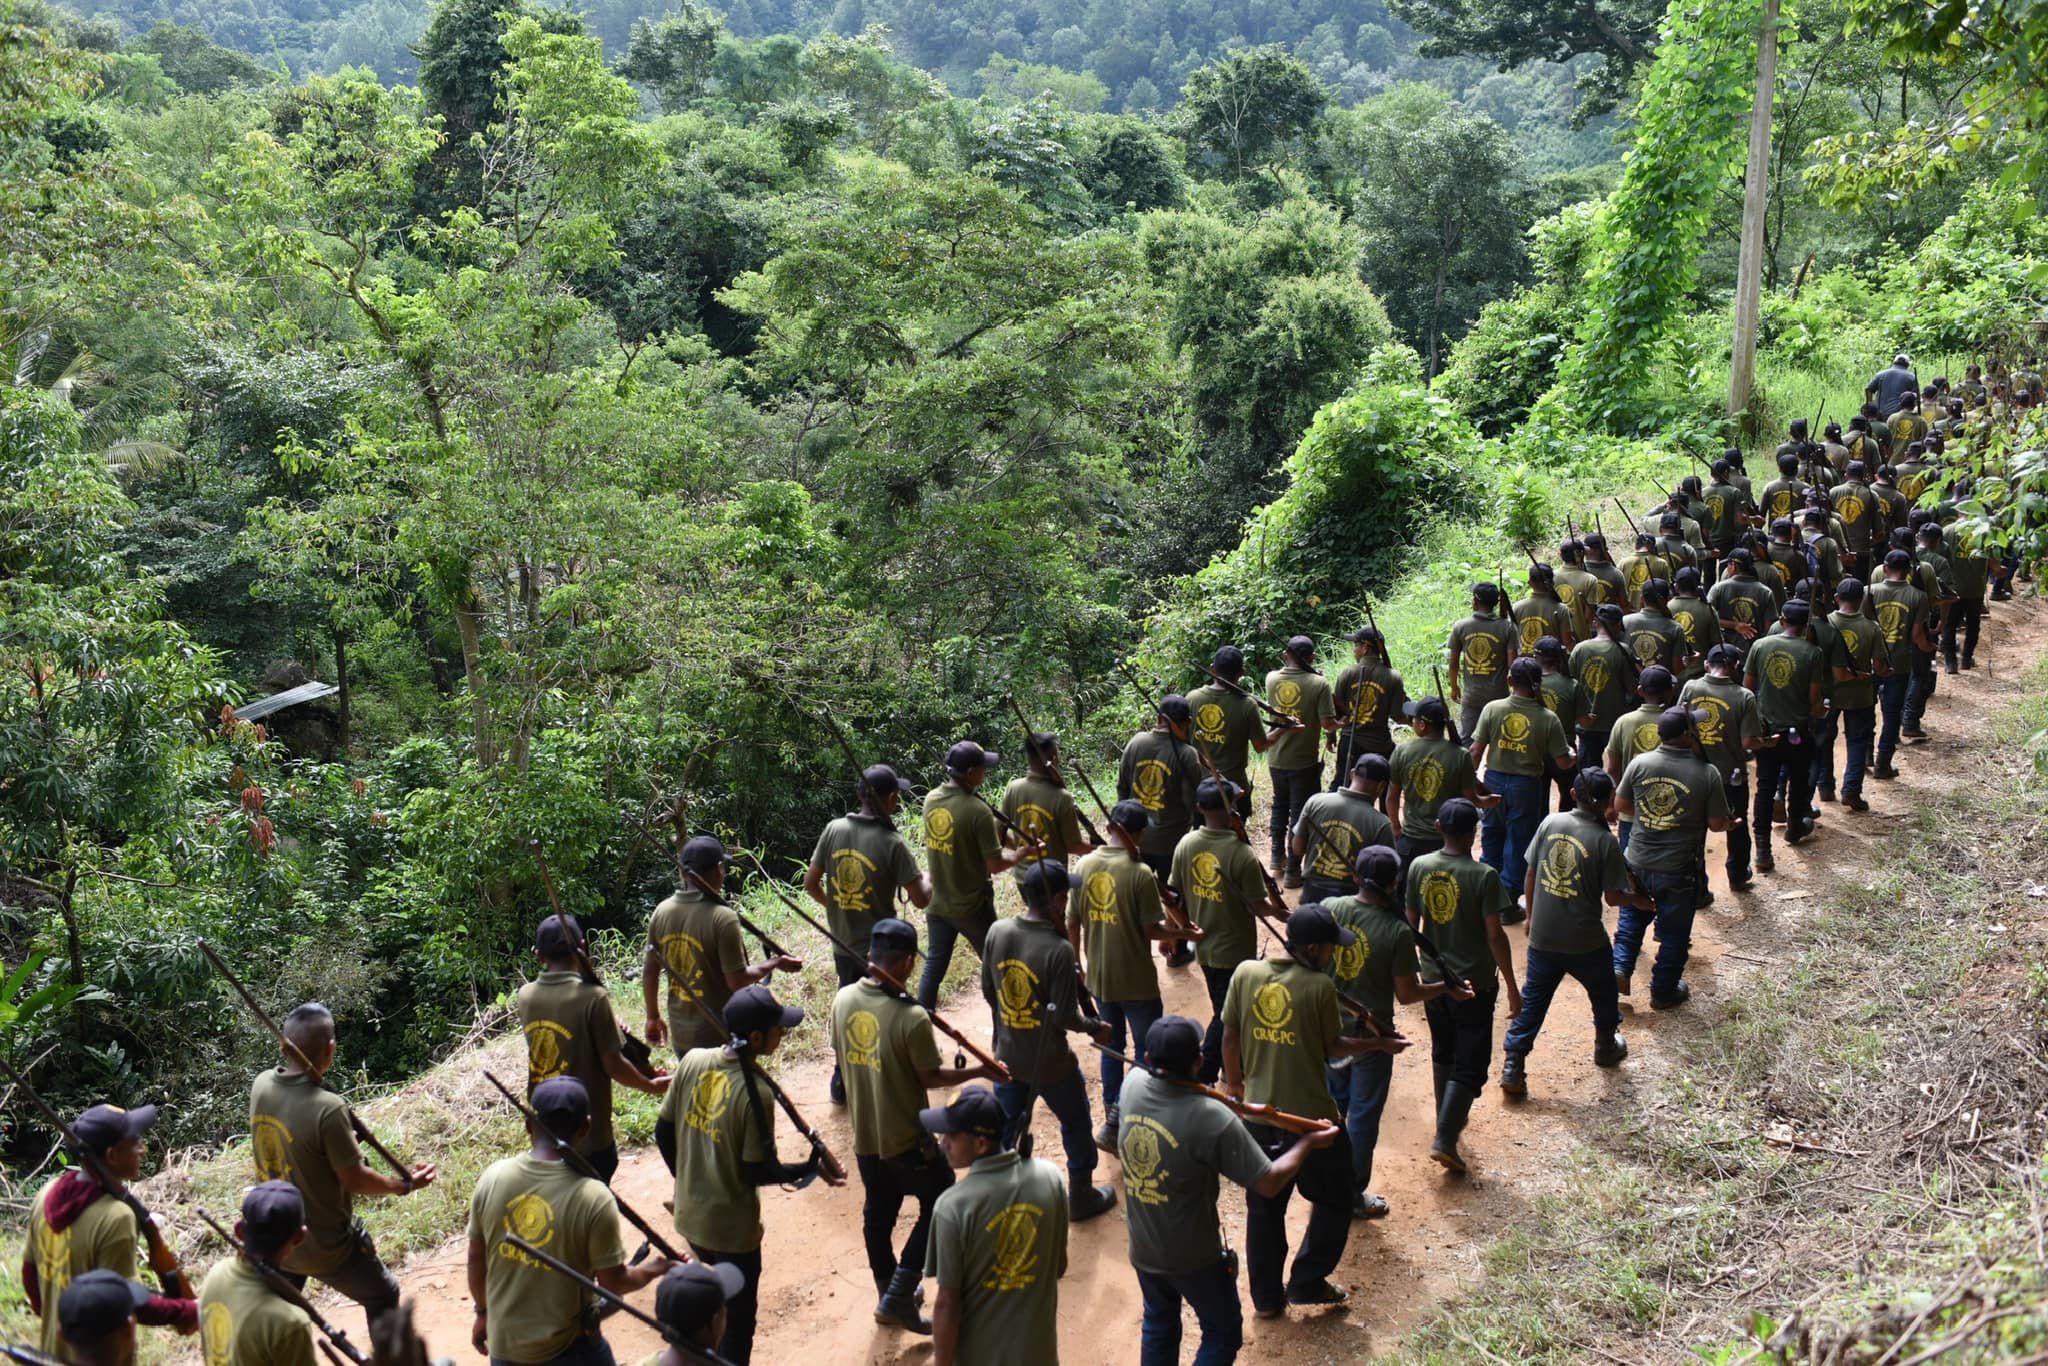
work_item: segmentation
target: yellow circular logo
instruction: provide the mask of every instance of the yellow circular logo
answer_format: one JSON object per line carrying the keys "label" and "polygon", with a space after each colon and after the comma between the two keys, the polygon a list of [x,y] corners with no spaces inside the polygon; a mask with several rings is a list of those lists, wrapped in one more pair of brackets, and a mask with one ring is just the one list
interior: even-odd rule
{"label": "yellow circular logo", "polygon": [[1383,689],[1378,681],[1364,681],[1358,688],[1353,709],[1354,722],[1358,725],[1369,725],[1378,717]]}
{"label": "yellow circular logo", "polygon": [[1090,873],[1083,888],[1084,903],[1091,916],[1097,918],[1114,918],[1117,902],[1117,891],[1114,878],[1105,871],[1098,870]]}
{"label": "yellow circular logo", "polygon": [[1651,577],[1650,567],[1645,561],[1637,560],[1632,563],[1628,571],[1627,584],[1630,594],[1638,594]]}
{"label": "yellow circular logo", "polygon": [[233,1359],[233,1345],[234,1329],[232,1312],[224,1302],[214,1301],[205,1306],[202,1313],[201,1332],[205,1366],[229,1366]]}
{"label": "yellow circular logo", "polygon": [[1714,522],[1718,523],[1723,519],[1726,505],[1725,499],[1722,495],[1714,494],[1707,498],[1706,503],[1710,517]]}
{"label": "yellow circular logo", "polygon": [[281,1121],[269,1115],[258,1115],[252,1121],[251,1143],[253,1158],[259,1174],[263,1180],[290,1180],[292,1168],[289,1156],[291,1136]]}
{"label": "yellow circular logo", "polygon": [[1194,895],[1208,901],[1219,901],[1223,899],[1224,893],[1220,860],[1212,853],[1205,850],[1194,854],[1190,864]]}
{"label": "yellow circular logo", "polygon": [[1021,1204],[1008,1207],[989,1222],[985,1229],[995,1234],[994,1266],[983,1286],[999,1290],[1019,1290],[1033,1281],[1037,1258],[1034,1250],[1038,1237],[1039,1210],[1035,1206]]}
{"label": "yellow circular logo", "polygon": [[663,954],[676,979],[670,982],[671,995],[683,996],[686,988],[693,994],[699,989],[702,977],[702,963],[696,942],[687,935],[675,934],[666,937],[662,943]]}
{"label": "yellow circular logo", "polygon": [[1611,678],[1610,668],[1604,659],[1595,656],[1588,658],[1584,667],[1583,682],[1589,691],[1597,695],[1607,691]]}
{"label": "yellow circular logo", "polygon": [[[1034,979],[1022,963],[1012,961],[1003,963],[999,976],[998,993],[1000,1002],[1011,1017],[1023,1017],[1029,1014],[1036,1003]],[[859,1045],[864,1048],[873,1048],[872,1040]],[[868,1019],[872,1026],[872,1017],[863,1017]]]}
{"label": "yellow circular logo", "polygon": [[715,1125],[726,1109],[730,1098],[730,1079],[723,1070],[711,1070],[700,1077],[690,1097],[690,1124],[701,1130]]}
{"label": "yellow circular logo", "polygon": [[951,839],[955,825],[954,817],[950,811],[943,807],[934,807],[925,817],[927,833],[930,839],[937,841],[945,841]]}
{"label": "yellow circular logo", "polygon": [[1641,753],[1656,749],[1661,742],[1657,721],[1651,721],[1638,724],[1634,734],[1634,747],[1637,753]]}
{"label": "yellow circular logo", "polygon": [[1364,969],[1369,957],[1369,943],[1364,934],[1360,933],[1352,945],[1338,947],[1334,959],[1336,975],[1346,981],[1355,980]]}
{"label": "yellow circular logo", "polygon": [[567,1032],[554,1022],[542,1020],[527,1025],[525,1029],[529,1052],[530,1081],[535,1084],[563,1074],[568,1070],[560,1048]]}
{"label": "yellow circular logo", "polygon": [[1544,853],[1542,861],[1542,884],[1555,895],[1568,897],[1578,894],[1579,862],[1577,853],[1569,839],[1553,839]]}
{"label": "yellow circular logo", "polygon": [[1206,702],[1195,709],[1194,720],[1198,738],[1211,745],[1222,743],[1225,737],[1224,730],[1227,717],[1221,705],[1213,702]]}
{"label": "yellow circular logo", "polygon": [[1720,699],[1702,694],[1691,699],[1685,704],[1706,713],[1707,720],[1696,723],[1701,744],[1712,746],[1722,743],[1729,710],[1728,705]]}
{"label": "yellow circular logo", "polygon": [[1668,779],[1654,779],[1639,785],[1636,794],[1636,819],[1644,824],[1647,829],[1662,831],[1674,828],[1682,806],[1684,794],[1678,784]]}
{"label": "yellow circular logo", "polygon": [[1794,680],[1797,669],[1796,663],[1788,653],[1774,653],[1765,664],[1765,677],[1773,688],[1783,690],[1791,686]]}
{"label": "yellow circular logo", "polygon": [[1481,633],[1468,636],[1465,642],[1464,657],[1468,671],[1482,675],[1494,673],[1501,665],[1499,642],[1492,635]]}
{"label": "yellow circular logo", "polygon": [[1757,604],[1753,599],[1746,596],[1736,596],[1732,603],[1734,620],[1746,625],[1753,625],[1757,614]]}
{"label": "yellow circular logo", "polygon": [[1283,983],[1273,981],[1265,984],[1256,991],[1252,1002],[1254,1015],[1259,1023],[1269,1029],[1280,1029],[1290,1022],[1293,1014],[1291,994]]}
{"label": "yellow circular logo", "polygon": [[871,910],[867,869],[857,852],[849,849],[837,851],[833,856],[831,890],[833,896],[842,911],[864,913]]}
{"label": "yellow circular logo", "polygon": [[1028,838],[1050,842],[1057,827],[1051,812],[1033,803],[1024,803],[1019,806],[1014,819]]}
{"label": "yellow circular logo", "polygon": [[1437,760],[1425,758],[1416,763],[1409,771],[1408,780],[1416,795],[1423,803],[1436,802],[1443,789],[1445,774],[1441,765]]}
{"label": "yellow circular logo", "polygon": [[537,1194],[525,1193],[513,1197],[508,1203],[503,1220],[505,1230],[537,1247],[546,1247],[551,1240],[553,1212],[548,1202]]}
{"label": "yellow circular logo", "polygon": [[1137,763],[1132,781],[1133,794],[1148,811],[1160,811],[1164,809],[1169,770],[1167,764],[1154,760],[1144,760]]}
{"label": "yellow circular logo", "polygon": [[878,1019],[872,1012],[861,1010],[850,1016],[847,1023],[848,1038],[853,1047],[862,1051],[873,1051],[878,1043],[881,1031]]}
{"label": "yellow circular logo", "polygon": [[1860,496],[1852,493],[1845,496],[1836,503],[1836,510],[1845,526],[1854,526],[1862,517],[1866,510],[1866,504]]}
{"label": "yellow circular logo", "polygon": [[1841,634],[1845,648],[1852,656],[1860,656],[1861,639],[1858,633],[1851,627],[1843,626],[1841,630]]}
{"label": "yellow circular logo", "polygon": [[1460,900],[1459,886],[1454,876],[1444,871],[1432,871],[1423,878],[1420,891],[1423,906],[1433,922],[1440,925],[1449,923],[1457,912]]}
{"label": "yellow circular logo", "polygon": [[1519,747],[1528,741],[1531,730],[1531,724],[1528,717],[1517,711],[1508,711],[1502,718],[1500,729],[1503,742]]}
{"label": "yellow circular logo", "polygon": [[1282,680],[1276,686],[1274,692],[1274,704],[1278,709],[1293,714],[1301,702],[1301,688],[1294,680]]}
{"label": "yellow circular logo", "polygon": [[1574,607],[1579,598],[1578,590],[1571,583],[1559,580],[1554,586],[1562,604],[1568,607]]}
{"label": "yellow circular logo", "polygon": [[1659,659],[1663,646],[1663,637],[1654,631],[1643,631],[1636,634],[1630,639],[1639,664],[1646,666],[1654,663]]}
{"label": "yellow circular logo", "polygon": [[1879,628],[1888,645],[1897,645],[1905,636],[1910,613],[1907,603],[1897,601],[1889,601],[1879,604],[1877,617]]}
{"label": "yellow circular logo", "polygon": [[1149,1126],[1144,1124],[1133,1124],[1127,1127],[1119,1142],[1119,1154],[1126,1173],[1141,1181],[1148,1180],[1159,1166],[1161,1156],[1157,1136]]}

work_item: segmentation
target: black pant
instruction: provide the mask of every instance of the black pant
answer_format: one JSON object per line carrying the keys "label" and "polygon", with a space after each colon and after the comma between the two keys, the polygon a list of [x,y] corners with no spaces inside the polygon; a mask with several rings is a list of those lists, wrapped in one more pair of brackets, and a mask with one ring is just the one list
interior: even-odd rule
{"label": "black pant", "polygon": [[749,1366],[757,1322],[759,1290],[762,1267],[762,1252],[758,1249],[744,1253],[727,1252],[706,1248],[691,1241],[688,1246],[698,1260],[708,1264],[730,1264],[739,1269],[744,1278],[742,1290],[726,1302],[726,1327],[715,1349],[718,1355],[738,1366]]}
{"label": "black pant", "polygon": [[1234,968],[1222,968],[1201,964],[1201,970],[1212,1009],[1212,1016],[1205,1033],[1202,1049],[1199,1079],[1206,1084],[1214,1085],[1221,1073],[1221,1049],[1223,1029],[1221,1014]]}
{"label": "black pant", "polygon": [[[863,1237],[870,1268],[880,1293],[898,1266],[923,1274],[932,1208],[939,1195],[953,1184],[952,1170],[936,1150],[921,1143],[904,1153],[888,1158],[857,1154],[857,1166],[864,1188]],[[892,1234],[905,1199],[916,1199],[919,1214],[899,1257],[892,1249]]]}
{"label": "black pant", "polygon": [[[1441,850],[1444,844],[1440,837],[1417,837],[1404,832],[1396,841],[1396,851],[1404,870],[1420,857]],[[1433,822],[1430,829],[1435,830]]]}
{"label": "black pant", "polygon": [[1274,787],[1270,829],[1273,855],[1272,867],[1298,869],[1298,862],[1288,854],[1289,839],[1309,798],[1319,790],[1321,764],[1306,768],[1270,770],[1270,774]]}
{"label": "black pant", "polygon": [[[1246,1266],[1254,1309],[1273,1310],[1283,1305],[1288,1287],[1307,1288],[1324,1281],[1340,1262],[1348,1239],[1354,1181],[1349,1143],[1341,1142],[1309,1152],[1294,1182],[1272,1198],[1247,1190]],[[1285,1216],[1292,1195],[1297,1188],[1313,1208],[1290,1274],[1282,1278],[1287,1252]],[[1270,1158],[1278,1158],[1294,1144],[1295,1134],[1263,1125],[1247,1123],[1246,1128]]]}
{"label": "black pant", "polygon": [[582,1154],[602,1182],[609,1187],[610,1183],[618,1168],[620,1159],[617,1144],[612,1142],[603,1148]]}
{"label": "black pant", "polygon": [[[865,964],[858,959],[839,952],[835,949],[833,953],[833,959],[838,987],[842,988],[858,981],[865,975]],[[833,1103],[844,1104],[843,1080],[840,1066],[835,1053],[829,1082]]]}
{"label": "black pant", "polygon": [[1426,1019],[1430,1030],[1433,1067],[1447,1080],[1461,1083],[1476,1095],[1483,1089],[1492,1058],[1494,1017],[1499,993],[1497,979],[1490,969],[1471,983],[1476,993],[1470,1001],[1456,1001],[1447,996],[1436,996],[1425,1003]]}
{"label": "black pant", "polygon": [[1340,791],[1348,785],[1351,777],[1351,767],[1361,755],[1371,753],[1391,758],[1392,749],[1391,740],[1375,734],[1370,736],[1358,735],[1348,729],[1338,731],[1338,742],[1335,753],[1336,761],[1329,791]]}
{"label": "black pant", "polygon": [[[1794,732],[1781,735],[1777,743],[1755,751],[1756,765],[1751,823],[1751,834],[1757,854],[1769,854],[1773,801],[1782,776],[1789,776],[1788,815],[1796,822],[1812,807],[1814,783],[1809,732],[1803,727]],[[1799,744],[1793,744],[1793,734],[1798,736]]]}
{"label": "black pant", "polygon": [[928,950],[917,993],[917,1002],[929,1011],[936,1006],[938,994],[951,963],[957,941],[965,937],[979,959],[988,933],[996,919],[993,884],[986,887],[978,905],[955,920],[936,914],[928,914]]}
{"label": "black pant", "polygon": [[1982,596],[1961,598],[1954,604],[1942,633],[1941,646],[1945,661],[1952,666],[1958,663],[1959,630],[1960,634],[1960,655],[1962,659],[1973,660],[1980,636],[1985,601]]}
{"label": "black pant", "polygon": [[1746,760],[1721,776],[1730,811],[1731,822],[1726,833],[1726,870],[1731,882],[1747,881],[1751,873],[1752,845],[1748,815],[1749,771]]}

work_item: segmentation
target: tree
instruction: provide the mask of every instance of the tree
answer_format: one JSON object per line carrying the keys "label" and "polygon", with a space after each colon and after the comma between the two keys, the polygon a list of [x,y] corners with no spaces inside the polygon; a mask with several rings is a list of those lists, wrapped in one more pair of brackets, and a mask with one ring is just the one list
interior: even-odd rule
{"label": "tree", "polygon": [[618,73],[630,81],[651,88],[664,111],[674,112],[683,109],[704,90],[709,79],[713,58],[725,31],[719,17],[684,1],[679,12],[650,24],[645,18],[633,24],[626,52],[617,64]]}
{"label": "tree", "polygon": [[1236,53],[1195,71],[1186,82],[1181,103],[1168,122],[1202,164],[1234,181],[1271,168],[1298,150],[1329,103],[1328,93],[1308,67],[1274,44]]}
{"label": "tree", "polygon": [[1584,55],[1600,56],[1601,62],[1579,80],[1587,101],[1584,116],[1610,111],[1625,94],[1635,71],[1652,60],[1665,7],[1656,0],[1588,0],[1584,4],[1560,5],[1538,0],[1389,0],[1396,16],[1428,36],[1420,51],[1425,56],[1479,55],[1497,60],[1502,71],[1533,61],[1565,63]]}

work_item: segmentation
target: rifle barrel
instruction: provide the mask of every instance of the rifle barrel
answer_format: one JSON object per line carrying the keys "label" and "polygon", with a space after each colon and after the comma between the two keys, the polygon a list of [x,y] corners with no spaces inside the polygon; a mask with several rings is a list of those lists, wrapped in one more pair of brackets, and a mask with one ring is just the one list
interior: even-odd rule
{"label": "rifle barrel", "polygon": [[1318,1133],[1327,1126],[1327,1122],[1292,1114],[1268,1105],[1251,1103],[1240,1100],[1219,1089],[1191,1080],[1163,1073],[1147,1062],[1141,1062],[1107,1045],[1093,1041],[1092,1046],[1134,1070],[1143,1071],[1170,1085],[1215,1099],[1240,1116],[1300,1134]]}
{"label": "rifle barrel", "polygon": [[[1044,759],[1035,740],[1036,735],[1027,716],[1013,694],[1007,699],[1023,730],[1028,758],[1043,763]],[[1077,804],[1076,814],[1091,844],[1100,845],[1104,842],[1099,831]],[[1060,773],[1047,764],[1046,769],[1049,779],[1064,789],[1065,783]]]}
{"label": "rifle barrel", "polygon": [[700,873],[688,868],[680,868],[684,875],[710,900],[733,913],[741,926],[755,937],[765,952],[777,957],[795,957],[747,916],[739,905],[712,888]]}
{"label": "rifle barrel", "polygon": [[[547,895],[564,942],[571,945],[579,976],[588,985],[603,987],[603,982],[589,957],[580,934],[571,936],[567,920],[542,843],[537,837],[529,842]],[[653,1072],[652,1052],[648,1044],[621,1025],[622,1057],[644,1072]]]}

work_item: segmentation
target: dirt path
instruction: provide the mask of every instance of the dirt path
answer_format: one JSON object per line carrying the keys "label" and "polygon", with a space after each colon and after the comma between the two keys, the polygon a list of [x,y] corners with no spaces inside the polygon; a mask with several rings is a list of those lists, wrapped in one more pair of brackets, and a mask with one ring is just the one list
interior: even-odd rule
{"label": "dirt path", "polygon": [[[1432,1129],[1426,1026],[1419,1008],[1401,1008],[1401,1028],[1418,1045],[1399,1060],[1379,1147],[1375,1185],[1393,1204],[1390,1218],[1354,1225],[1349,1250],[1334,1279],[1354,1292],[1342,1311],[1301,1311],[1267,1324],[1247,1318],[1247,1360],[1352,1361],[1384,1349],[1449,1294],[1477,1281],[1483,1248],[1529,1214],[1535,1198],[1557,1187],[1557,1172],[1669,1065],[1664,1040],[1708,1027],[1743,978],[1774,959],[1777,930],[1809,917],[1847,876],[1917,803],[1937,796],[1955,781],[1950,763],[2018,693],[2025,671],[2043,652],[2048,609],[2038,602],[1997,603],[1974,672],[1942,679],[1926,720],[1933,739],[1901,748],[1899,781],[1867,784],[1868,815],[1826,805],[1817,836],[1795,850],[1774,839],[1779,869],[1739,895],[1726,888],[1718,836],[1708,850],[1716,903],[1699,916],[1688,977],[1695,994],[1685,1010],[1650,1013],[1641,972],[1634,1006],[1624,1000],[1624,1026],[1633,1054],[1618,1071],[1595,1070],[1583,998],[1567,983],[1530,1063],[1531,1099],[1508,1110],[1491,1085],[1476,1108],[1465,1144],[1474,1171],[1468,1180],[1449,1180],[1424,1157]],[[765,1192],[766,1261],[756,1359],[891,1363],[928,1360],[929,1341],[877,1326],[860,1235],[860,1189],[857,1177],[845,1188]],[[1075,1228],[1061,1302],[1061,1353],[1068,1366],[1136,1360],[1140,1307],[1120,1210]],[[472,1360],[460,1239],[400,1269],[423,1333],[436,1354]],[[828,1105],[826,1062],[809,1062],[781,1077],[799,1105],[849,1163],[852,1148],[843,1112]],[[673,1186],[657,1153],[641,1149],[626,1156],[618,1187],[640,1210],[656,1217]],[[1208,1002],[1192,968],[1161,971],[1168,1009],[1204,1020]],[[658,1347],[654,1336],[639,1325],[614,1318],[606,1330],[621,1363],[635,1362]],[[949,1015],[986,1041],[988,1016],[978,1001],[959,1001]],[[1242,1245],[1242,1193],[1228,1187],[1222,1212],[1227,1235]],[[1060,1160],[1058,1132],[1041,1106],[1035,1131],[1038,1154]],[[1115,1160],[1104,1157],[1097,1180],[1115,1180]],[[1296,1238],[1307,1217],[1297,1201],[1290,1224]],[[1193,1355],[1192,1318],[1182,1357]],[[797,1151],[785,1130],[784,1153]]]}

